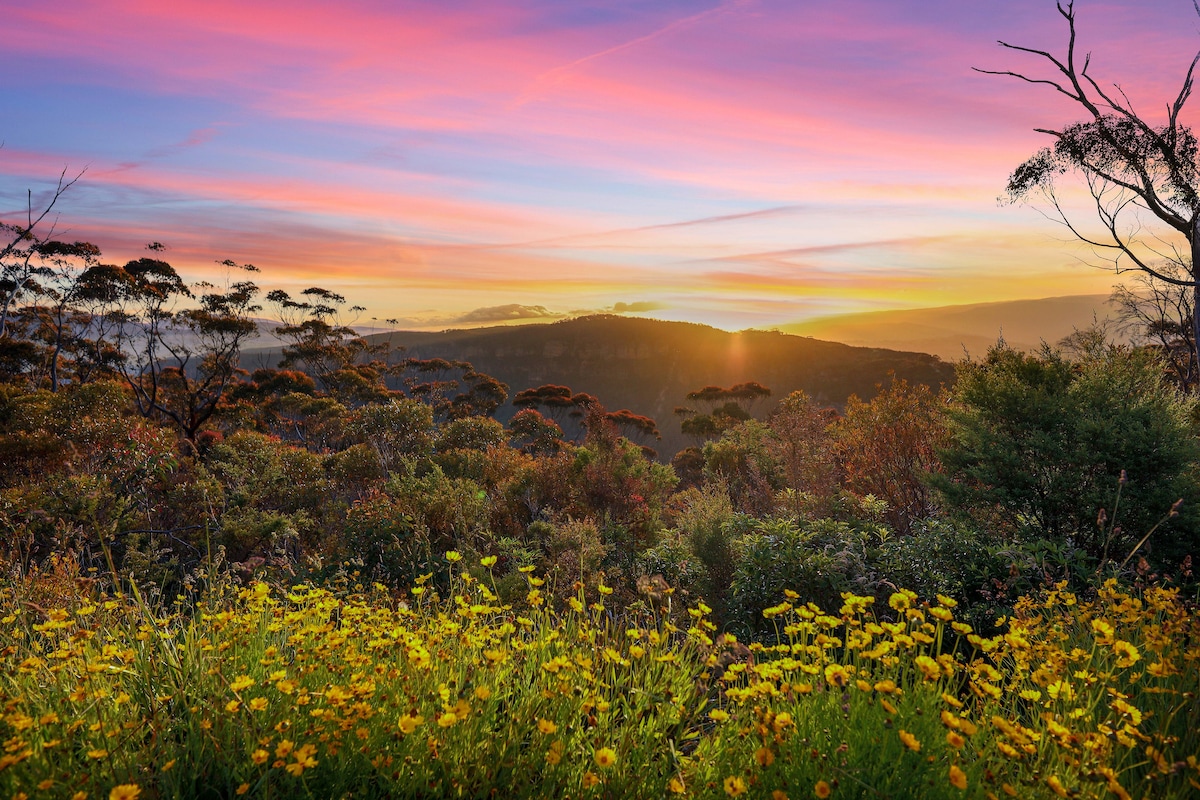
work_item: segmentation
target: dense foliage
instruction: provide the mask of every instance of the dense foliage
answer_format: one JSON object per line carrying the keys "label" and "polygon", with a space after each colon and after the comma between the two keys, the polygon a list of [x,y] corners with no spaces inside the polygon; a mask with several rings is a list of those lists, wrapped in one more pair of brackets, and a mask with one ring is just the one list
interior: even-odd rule
{"label": "dense foliage", "polygon": [[[1197,401],[1174,388],[1156,354],[1081,334],[1070,349],[1019,354],[1000,345],[943,389],[896,379],[836,408],[800,391],[779,398],[757,381],[703,386],[681,396],[676,423],[695,443],[667,460],[656,420],[556,382],[510,390],[466,361],[405,356],[359,337],[341,316],[346,299],[324,289],[266,294],[282,320],[280,360],[247,373],[239,362],[259,288],[243,280],[223,289],[187,284],[158,258],[105,267],[88,247],[29,246],[30,279],[7,286],[0,351],[0,620],[1,786],[14,793],[217,796],[256,794],[486,796],[488,792],[612,796],[782,794],[904,797],[1015,792],[1023,796],[1179,793],[1195,782],[1195,559],[1199,555]],[[68,294],[46,294],[52,276]],[[38,303],[58,297],[66,314]]]}

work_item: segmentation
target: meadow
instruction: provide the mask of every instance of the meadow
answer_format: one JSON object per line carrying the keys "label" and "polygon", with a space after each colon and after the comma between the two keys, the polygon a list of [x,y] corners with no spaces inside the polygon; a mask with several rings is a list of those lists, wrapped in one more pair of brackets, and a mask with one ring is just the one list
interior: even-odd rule
{"label": "meadow", "polygon": [[630,612],[608,607],[613,590],[602,583],[557,602],[533,570],[524,571],[525,595],[518,607],[500,602],[491,573],[495,557],[471,565],[453,550],[443,558],[444,592],[428,574],[401,597],[381,586],[212,585],[189,607],[168,614],[151,608],[138,594],[100,594],[65,560],[3,585],[0,624],[1,795],[5,797],[495,797],[644,798],[661,797],[1184,798],[1200,790],[1200,621],[1172,589],[1127,592],[1110,580],[1087,600],[1057,586],[1020,600],[994,636],[982,636],[956,617],[956,601],[898,590],[885,599],[844,594],[841,608],[820,609],[791,592],[762,613],[774,634],[749,644],[717,632],[706,605],[681,609],[668,589]]}

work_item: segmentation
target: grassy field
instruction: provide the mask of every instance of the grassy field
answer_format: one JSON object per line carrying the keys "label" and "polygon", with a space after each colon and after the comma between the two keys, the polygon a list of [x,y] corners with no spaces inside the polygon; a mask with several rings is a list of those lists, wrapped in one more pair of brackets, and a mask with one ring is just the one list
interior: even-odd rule
{"label": "grassy field", "polygon": [[614,615],[605,606],[606,588],[552,608],[536,575],[527,572],[528,594],[519,609],[500,605],[490,581],[489,563],[469,566],[449,552],[444,574],[429,577],[401,600],[371,587],[249,586],[214,589],[176,613],[156,612],[131,595],[102,595],[64,563],[0,587],[0,797],[552,797],[573,798],[710,797],[815,798],[1189,797],[1200,791],[1199,623],[1172,592],[1155,588],[1133,597],[1110,583],[1086,601],[1060,590],[1025,599],[994,637],[982,637],[955,619],[954,601],[902,592],[878,600],[847,595],[842,608],[821,610],[792,595],[765,612],[777,631],[770,641],[744,644],[716,634],[705,607],[676,609],[670,596],[649,597],[640,610]]}

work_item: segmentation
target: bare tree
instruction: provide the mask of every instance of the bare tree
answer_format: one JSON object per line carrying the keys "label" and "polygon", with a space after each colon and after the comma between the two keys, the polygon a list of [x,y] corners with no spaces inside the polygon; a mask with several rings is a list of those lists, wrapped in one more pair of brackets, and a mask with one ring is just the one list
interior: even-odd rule
{"label": "bare tree", "polygon": [[[1050,201],[1053,218],[1065,225],[1077,239],[1091,246],[1116,272],[1139,271],[1165,284],[1189,291],[1193,308],[1200,297],[1200,190],[1197,171],[1197,138],[1180,117],[1193,91],[1193,80],[1200,52],[1192,59],[1175,98],[1166,103],[1165,117],[1158,122],[1138,112],[1119,83],[1106,88],[1089,73],[1091,54],[1078,52],[1074,0],[1055,4],[1068,29],[1066,52],[1061,55],[999,41],[1005,49],[1038,57],[1050,67],[1048,78],[1017,71],[976,69],[985,74],[1009,76],[1031,84],[1046,86],[1074,102],[1086,120],[1057,129],[1035,129],[1054,138],[1054,144],[1037,152],[1011,174],[1005,194],[1015,202],[1037,193]],[[1068,172],[1080,176],[1091,197],[1099,230],[1086,229],[1071,217],[1055,192],[1055,183]],[[1200,340],[1200,318],[1192,317],[1192,341]],[[1200,0],[1193,1],[1199,15]]]}
{"label": "bare tree", "polygon": [[[1196,372],[1196,340],[1193,333],[1194,297],[1189,287],[1165,283],[1148,274],[1140,274],[1132,280],[1132,286],[1118,285],[1109,300],[1115,306],[1118,324],[1123,331],[1129,334],[1135,343],[1155,349],[1162,355],[1172,380],[1184,390],[1195,388],[1200,377]],[[1159,267],[1163,272],[1183,278],[1184,273],[1178,264],[1168,263]]]}

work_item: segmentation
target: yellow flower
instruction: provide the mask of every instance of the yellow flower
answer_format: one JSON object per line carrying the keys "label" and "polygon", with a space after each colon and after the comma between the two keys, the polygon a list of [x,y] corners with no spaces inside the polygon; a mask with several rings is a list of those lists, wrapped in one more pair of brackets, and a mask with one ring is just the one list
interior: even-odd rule
{"label": "yellow flower", "polygon": [[920,752],[922,744],[914,735],[903,729],[900,729],[898,733],[903,744],[909,749],[914,752]]}
{"label": "yellow flower", "polygon": [[251,755],[251,759],[254,764],[260,766],[266,762],[269,758],[269,754],[266,750],[259,748],[254,751]]}
{"label": "yellow flower", "polygon": [[726,712],[720,709],[715,709],[709,713],[708,717],[717,722],[723,722],[728,720],[730,715]]}
{"label": "yellow flower", "polygon": [[951,765],[949,769],[949,782],[956,788],[960,790],[965,790],[968,782],[966,774],[956,765]]}
{"label": "yellow flower", "polygon": [[448,711],[438,716],[437,723],[440,727],[448,728],[456,724],[460,720],[454,711]]}
{"label": "yellow flower", "polygon": [[486,567],[490,568],[496,564],[498,560],[497,556],[488,556],[481,559],[481,564]]}
{"label": "yellow flower", "polygon": [[99,760],[104,758],[108,755],[108,751],[104,749],[92,749],[87,752],[88,757],[94,760]]}
{"label": "yellow flower", "polygon": [[829,783],[823,780],[819,780],[814,787],[814,794],[817,798],[821,798],[823,800],[831,795],[832,790]]}
{"label": "yellow flower", "polygon": [[919,655],[914,659],[914,663],[923,674],[926,680],[937,680],[941,675],[941,669],[939,664],[933,659],[926,655]]}
{"label": "yellow flower", "polygon": [[949,745],[955,749],[959,749],[963,747],[965,743],[964,737],[955,731],[948,731],[946,735],[946,740]]}
{"label": "yellow flower", "polygon": [[674,794],[684,794],[686,790],[686,787],[684,783],[678,776],[671,778],[668,784],[669,791]]}
{"label": "yellow flower", "polygon": [[236,700],[231,700],[226,705],[226,711],[232,714],[237,712],[240,708],[240,702]]}
{"label": "yellow flower", "polygon": [[539,719],[537,723],[537,727],[540,732],[544,734],[549,735],[556,733],[558,729],[556,724],[549,720],[543,719]]}
{"label": "yellow flower", "polygon": [[295,744],[290,740],[284,739],[277,745],[275,753],[276,757],[281,759],[286,757],[293,751]]}
{"label": "yellow flower", "polygon": [[491,688],[484,686],[480,686],[475,689],[474,696],[481,701],[485,701],[491,697],[492,693]]}
{"label": "yellow flower", "polygon": [[266,698],[258,697],[249,701],[249,706],[253,711],[260,712],[266,709],[268,705]]}
{"label": "yellow flower", "polygon": [[554,741],[551,745],[546,754],[545,759],[547,763],[552,766],[559,764],[561,760],[563,751],[563,745],[561,741]]}
{"label": "yellow flower", "polygon": [[456,551],[448,551],[445,553],[445,557],[448,562],[453,563],[460,561],[462,559],[462,555]]}
{"label": "yellow flower", "polygon": [[774,790],[771,796],[772,800],[789,800],[787,794],[782,790]]}
{"label": "yellow flower", "polygon": [[889,599],[889,604],[894,610],[903,611],[909,608],[913,599],[915,599],[915,595],[911,592],[902,590],[891,595]]}
{"label": "yellow flower", "polygon": [[731,776],[724,779],[723,787],[726,794],[732,797],[737,797],[746,792],[746,785],[744,780],[739,776]]}
{"label": "yellow flower", "polygon": [[412,734],[416,727],[424,722],[424,718],[420,715],[414,715],[409,712],[400,717],[397,724],[401,732],[406,735]]}
{"label": "yellow flower", "polygon": [[1135,645],[1123,640],[1118,640],[1113,646],[1113,650],[1118,656],[1117,667],[1122,668],[1130,667],[1140,659],[1140,654]]}
{"label": "yellow flower", "polygon": [[590,789],[601,782],[600,778],[592,772],[586,771],[583,777],[583,785],[585,789]]}
{"label": "yellow flower", "polygon": [[1047,784],[1055,794],[1062,798],[1067,798],[1069,794],[1065,787],[1057,776],[1053,775],[1046,779]]}
{"label": "yellow flower", "polygon": [[881,705],[886,712],[893,715],[897,714],[897,710],[895,706],[885,699],[881,701]]}
{"label": "yellow flower", "polygon": [[114,786],[109,795],[109,800],[134,800],[140,795],[141,791],[140,787],[136,784],[122,784]]}
{"label": "yellow flower", "polygon": [[775,755],[773,751],[765,746],[761,746],[754,752],[754,757],[759,766],[765,768],[770,766],[775,761]]}
{"label": "yellow flower", "polygon": [[235,679],[230,685],[230,689],[235,692],[240,692],[251,687],[256,683],[250,676],[242,675]]}
{"label": "yellow flower", "polygon": [[238,786],[235,793],[239,796],[245,795],[249,791],[250,787],[250,783],[243,783]]}
{"label": "yellow flower", "polygon": [[606,747],[600,749],[595,752],[594,759],[597,766],[603,769],[606,769],[616,764],[617,760],[617,753],[611,748]]}
{"label": "yellow flower", "polygon": [[1111,640],[1115,632],[1112,626],[1106,620],[1100,619],[1094,619],[1091,623],[1091,627],[1097,639],[1101,640],[1101,643],[1106,643]]}
{"label": "yellow flower", "polygon": [[840,688],[844,688],[849,682],[849,673],[844,666],[836,664],[830,664],[825,667],[824,674],[827,683]]}

